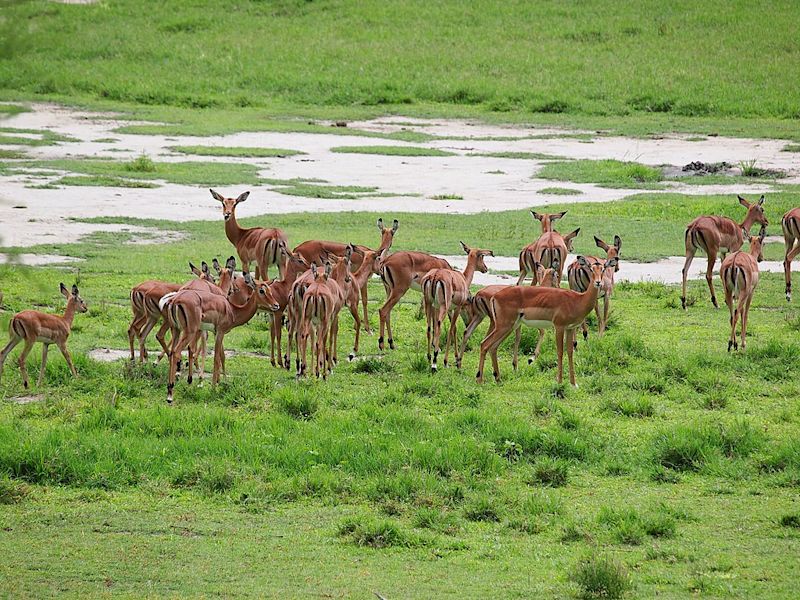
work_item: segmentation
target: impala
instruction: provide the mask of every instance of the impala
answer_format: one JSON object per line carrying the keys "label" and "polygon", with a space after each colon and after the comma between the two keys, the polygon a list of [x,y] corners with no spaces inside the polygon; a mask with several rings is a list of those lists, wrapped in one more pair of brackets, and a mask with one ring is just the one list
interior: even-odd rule
{"label": "impala", "polygon": [[786,287],[785,290],[787,302],[791,302],[791,262],[800,252],[800,208],[794,208],[787,212],[783,217],[781,221],[785,244],[785,254],[784,267]]}
{"label": "impala", "polygon": [[395,349],[391,326],[391,310],[410,288],[421,292],[420,280],[427,272],[433,269],[453,269],[446,260],[422,252],[402,251],[388,256],[382,261],[379,272],[387,294],[387,300],[379,310],[380,328],[378,344],[380,350],[384,351],[384,332],[388,331],[388,343],[390,349]]}
{"label": "impala", "polygon": [[738,319],[741,318],[741,350],[745,351],[747,323],[751,301],[759,279],[759,270],[758,263],[763,260],[762,249],[767,230],[762,226],[758,236],[749,236],[750,247],[749,252],[737,251],[730,254],[723,260],[720,273],[725,295],[725,301],[729,309],[731,331],[727,350],[738,350],[736,338],[736,327]]}
{"label": "impala", "polygon": [[[266,282],[253,280],[247,271],[243,277],[246,284],[251,290],[248,300],[242,304],[234,304],[226,297],[205,291],[189,290],[181,290],[171,300],[168,305],[169,320],[180,333],[173,341],[170,356],[170,366],[167,390],[167,402],[172,403],[178,361],[183,350],[189,348],[189,364],[193,359],[193,348],[204,330],[212,330],[215,334],[214,365],[212,383],[218,383],[220,371],[224,369],[225,358],[223,341],[226,334],[232,329],[248,322],[254,315],[258,307],[276,311],[278,307]],[[192,381],[191,369],[188,381]]]}
{"label": "impala", "polygon": [[[354,249],[351,259],[351,268],[354,272],[360,267],[363,261],[365,252],[370,251],[368,247],[360,245],[346,244],[338,242],[313,240],[309,240],[297,246],[293,251],[300,254],[310,263],[314,263],[321,267],[331,257],[339,257],[343,256],[348,245]],[[394,219],[391,227],[385,227],[382,218],[378,218],[377,226],[381,236],[380,244],[374,252],[380,255],[391,247],[394,236],[399,227],[398,219]],[[361,282],[359,290],[363,307],[363,323],[365,332],[371,334],[369,323],[367,305],[367,285],[368,277]]]}
{"label": "impala", "polygon": [[299,331],[298,351],[299,367],[296,375],[298,379],[305,375],[308,337],[312,334],[315,336],[313,352],[315,360],[315,376],[325,379],[330,366],[330,358],[328,350],[328,336],[333,335],[336,306],[338,302],[339,285],[334,281],[329,279],[331,272],[331,266],[328,262],[324,269],[318,269],[316,265],[312,263],[311,270],[313,280],[304,292]]}
{"label": "impala", "polygon": [[602,284],[602,279],[605,271],[616,267],[617,259],[613,258],[605,262],[597,261],[590,263],[580,255],[578,259],[580,266],[589,265],[592,273],[592,283],[586,292],[582,293],[559,288],[548,288],[512,286],[495,294],[490,303],[490,313],[491,323],[489,332],[481,344],[477,382],[482,383],[486,352],[490,352],[496,381],[501,380],[497,358],[497,349],[502,342],[520,323],[531,327],[555,329],[558,361],[557,381],[561,384],[563,377],[563,351],[566,338],[570,377],[570,383],[575,386],[573,355],[573,343],[576,329],[594,307]]}
{"label": "impala", "polygon": [[445,345],[444,365],[447,366],[450,346],[452,342],[457,364],[460,364],[460,356],[457,341],[457,323],[462,306],[468,302],[470,295],[470,287],[476,269],[483,273],[489,271],[484,261],[484,256],[493,256],[493,251],[471,248],[460,242],[463,250],[467,255],[467,262],[463,273],[447,268],[432,269],[420,279],[427,325],[427,358],[431,362],[431,349],[433,345],[433,355],[430,369],[435,372],[437,368],[437,359],[440,349],[441,326],[445,317],[450,314],[450,325]]}
{"label": "impala", "polygon": [[59,290],[67,300],[66,308],[63,316],[53,315],[31,310],[22,311],[13,316],[9,325],[9,332],[10,340],[0,354],[0,377],[2,377],[3,366],[6,359],[15,346],[24,340],[25,345],[19,357],[18,362],[23,379],[23,384],[26,390],[29,386],[28,374],[25,363],[28,355],[33,346],[37,341],[43,343],[40,373],[37,382],[37,386],[42,386],[46,365],[49,345],[55,343],[64,357],[74,377],[78,376],[67,347],[67,340],[71,331],[74,316],[76,312],[84,313],[88,310],[85,302],[80,296],[76,285],[72,286],[71,293],[62,282]]}
{"label": "impala", "polygon": [[283,277],[280,247],[281,240],[288,247],[288,240],[286,235],[282,230],[275,228],[241,228],[236,220],[235,211],[236,206],[247,199],[250,192],[244,192],[236,198],[225,198],[213,190],[210,190],[211,196],[222,204],[226,235],[230,242],[235,246],[241,262],[243,271],[249,271],[251,262],[256,262],[256,279],[268,280],[268,268],[273,264],[277,266],[280,277]]}
{"label": "impala", "polygon": [[[603,312],[601,317],[599,305],[599,300],[595,307],[595,311],[598,321],[598,332],[602,337],[608,322],[611,296],[613,291],[614,283],[614,273],[619,271],[618,262],[616,267],[612,270],[604,272],[603,284],[601,289],[603,300]],[[575,260],[568,268],[567,276],[570,290],[585,292],[591,282],[591,270],[587,267],[581,267]],[[613,247],[595,236],[594,239],[597,246],[606,252],[606,260],[618,257],[621,249],[621,238],[615,234]],[[588,338],[588,326],[585,320],[582,329],[584,339]],[[586,261],[590,263],[599,259],[592,256],[585,256]]]}
{"label": "impala", "polygon": [[303,257],[296,253],[290,251],[284,247],[284,252],[286,259],[283,278],[279,280],[273,280],[269,285],[274,298],[278,304],[279,309],[271,313],[272,321],[270,329],[270,357],[272,366],[284,366],[281,359],[282,351],[282,332],[284,315],[289,301],[292,286],[299,276],[308,271],[310,265]]}
{"label": "impala", "polygon": [[346,305],[347,305],[354,321],[354,345],[352,350],[348,357],[351,362],[354,359],[359,347],[361,322],[358,309],[359,297],[361,291],[366,289],[366,284],[369,278],[374,274],[378,273],[381,262],[387,253],[386,249],[379,253],[377,251],[365,250],[362,256],[362,261],[360,266],[356,271],[352,273],[351,280],[345,284]]}
{"label": "impala", "polygon": [[[460,354],[456,365],[461,368],[461,360],[465,351],[467,343],[477,327],[489,314],[491,298],[498,292],[509,287],[509,285],[491,285],[483,288],[475,294],[462,312],[462,316],[467,315],[466,328],[462,342]],[[557,277],[558,258],[554,267],[545,269],[541,263],[534,263],[537,284],[541,287],[559,287],[560,283]],[[518,353],[521,336],[521,329],[519,325],[515,331],[515,341],[512,362],[513,369],[517,371],[518,361]],[[533,356],[528,358],[528,364],[532,364],[538,357],[545,332],[544,328],[540,329],[538,341]]]}
{"label": "impala", "polygon": [[763,194],[757,203],[751,203],[742,197],[738,196],[739,203],[747,209],[746,217],[740,225],[728,217],[716,216],[701,216],[692,221],[687,227],[685,234],[685,246],[686,258],[682,273],[682,293],[681,300],[683,309],[686,309],[686,294],[687,278],[690,266],[698,249],[702,250],[707,254],[708,260],[706,278],[714,307],[718,308],[713,282],[712,274],[717,255],[721,250],[724,258],[726,253],[738,251],[742,247],[744,239],[743,234],[748,236],[752,225],[757,222],[766,227],[769,223],[764,213],[763,205],[765,200]]}
{"label": "impala", "polygon": [[[563,268],[566,263],[567,254],[572,248],[572,240],[581,232],[579,228],[566,235],[562,235],[558,232],[552,229],[551,222],[554,218],[560,218],[564,213],[558,213],[554,215],[542,215],[542,222],[543,232],[539,239],[522,249],[519,256],[519,263],[520,275],[515,285],[521,285],[528,275],[536,276],[535,263],[540,263],[547,268],[552,267],[554,258],[559,257],[558,277],[560,282],[563,272]],[[531,285],[537,284],[534,278]]]}

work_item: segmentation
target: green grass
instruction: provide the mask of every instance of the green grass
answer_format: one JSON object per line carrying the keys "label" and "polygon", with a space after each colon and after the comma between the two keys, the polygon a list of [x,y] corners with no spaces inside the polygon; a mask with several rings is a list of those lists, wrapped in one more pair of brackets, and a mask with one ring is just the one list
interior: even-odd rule
{"label": "green grass", "polygon": [[[25,129],[4,127],[0,127],[0,145],[24,145],[33,147],[54,145],[60,142],[73,142],[78,140],[70,136],[56,133],[46,129]],[[20,134],[32,134],[30,135],[18,135]]]}
{"label": "green grass", "polygon": [[559,195],[580,195],[584,193],[580,190],[572,188],[554,187],[547,187],[541,189],[537,191],[538,194]]}
{"label": "green grass", "polygon": [[97,186],[110,187],[133,188],[158,188],[158,184],[132,179],[127,179],[119,177],[102,175],[91,175],[89,176],[68,176],[62,177],[54,181],[52,185],[59,186]]}
{"label": "green grass", "polygon": [[800,152],[800,144],[787,144],[782,150],[782,151],[787,152]]}
{"label": "green grass", "polygon": [[453,156],[454,153],[432,148],[405,146],[339,146],[330,148],[330,152],[341,153],[372,154],[394,156],[414,156],[437,157]]}
{"label": "green grass", "polygon": [[4,149],[0,148],[0,159],[22,159],[27,158],[27,154],[21,151]]}
{"label": "green grass", "polygon": [[[762,275],[751,313],[747,356],[727,353],[727,314],[699,301],[685,313],[677,308],[678,289],[651,284],[617,286],[614,325],[601,339],[593,332],[576,353],[579,390],[554,386],[554,346],[549,339],[537,364],[512,373],[508,344],[500,352],[504,384],[475,385],[476,352],[468,351],[462,373],[450,368],[430,376],[424,357],[424,324],[416,319],[419,295],[410,291],[392,315],[398,349],[382,358],[340,363],[327,382],[295,382],[292,374],[272,368],[266,359],[239,355],[227,360],[228,379],[218,388],[177,385],[175,407],[164,406],[164,369],[92,362],[85,354],[94,347],[124,348],[130,285],[150,277],[186,280],[185,263],[230,254],[221,221],[213,223],[132,222],[186,231],[188,238],[157,246],[125,246],[125,234],[96,235],[79,244],[39,246],[33,249],[84,256],[78,285],[91,310],[76,317],[70,344],[81,378],[73,381],[62,358],[52,355],[46,372],[45,402],[19,405],[6,401],[24,393],[12,353],[0,387],[0,538],[6,558],[0,567],[0,588],[10,595],[133,593],[149,580],[152,595],[258,594],[268,579],[270,593],[286,597],[321,589],[335,595],[358,596],[365,586],[388,596],[427,597],[442,595],[455,584],[477,595],[562,596],[591,588],[599,573],[578,584],[569,577],[587,554],[601,552],[624,567],[638,595],[681,597],[689,585],[712,584],[723,565],[732,595],[770,597],[790,596],[796,585],[790,561],[799,549],[792,523],[799,477],[797,344],[785,335],[795,308],[786,305],[781,275]],[[6,329],[12,312],[35,305],[55,311],[63,304],[56,284],[74,280],[76,271],[0,266],[6,310],[0,314],[0,329]],[[589,209],[589,204],[569,206],[569,224],[599,219],[601,209],[616,221],[629,211],[642,223],[663,212],[665,229],[692,210],[726,206],[732,199],[642,196]],[[293,241],[321,236],[336,227],[337,236],[358,243],[375,243],[374,214],[304,214],[246,220],[285,227]],[[395,247],[445,248],[448,216],[397,215],[402,225]],[[516,223],[519,245],[535,228],[528,213],[520,211],[480,220],[465,216],[454,233],[483,240]],[[261,316],[226,337],[226,348],[263,350],[269,344],[266,323]],[[369,287],[371,324],[385,292],[376,280]],[[701,399],[713,393],[729,399],[710,416]],[[352,343],[352,320],[342,316],[340,349]],[[774,195],[768,199],[770,212],[797,198]],[[376,339],[362,336],[362,354],[374,356]],[[693,281],[689,295],[705,298],[705,282]],[[202,568],[210,555],[225,582]],[[624,399],[646,395],[657,409]],[[177,568],[157,557],[183,555]],[[33,351],[28,367],[35,374],[40,355]],[[535,340],[536,331],[524,331],[523,343]]]}
{"label": "green grass", "polygon": [[563,156],[534,152],[508,151],[503,152],[496,152],[478,153],[470,154],[470,156],[474,156],[498,158],[503,158],[529,160],[564,160],[567,158]]}
{"label": "green grass", "polygon": [[[752,18],[745,2],[668,6],[655,2],[617,4],[604,0],[566,7],[549,3],[489,3],[465,7],[459,3],[406,2],[387,9],[382,3],[349,1],[330,6],[289,1],[274,5],[196,7],[188,5],[152,7],[144,4],[69,6],[14,3],[6,10],[9,23],[31,23],[0,70],[0,83],[5,90],[21,93],[200,108],[260,106],[285,103],[324,106],[397,106],[429,103],[475,106],[487,111],[579,115],[655,114],[670,117],[744,117],[796,118],[800,107],[792,82],[798,80],[798,62],[793,58],[797,7],[790,3],[774,3]],[[730,18],[710,28],[707,15],[724,9]],[[224,50],[212,61],[199,50],[210,46]],[[296,40],[315,35],[316,44],[298,47]],[[343,45],[356,60],[342,60]]]}
{"label": "green grass", "polygon": [[278,158],[306,154],[302,151],[276,148],[238,147],[206,146],[192,145],[194,146],[174,146],[167,148],[171,151],[186,154],[209,156],[239,157],[248,158]]}
{"label": "green grass", "polygon": [[604,186],[655,189],[662,187],[658,184],[663,178],[660,170],[638,163],[607,159],[603,160],[578,160],[546,163],[534,176],[538,178],[581,183],[596,183]]}

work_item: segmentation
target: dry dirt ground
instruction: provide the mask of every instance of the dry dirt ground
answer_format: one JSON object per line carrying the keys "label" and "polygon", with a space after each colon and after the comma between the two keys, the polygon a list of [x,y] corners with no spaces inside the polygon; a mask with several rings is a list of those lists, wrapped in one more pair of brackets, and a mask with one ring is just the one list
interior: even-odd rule
{"label": "dry dirt ground", "polygon": [[[247,132],[211,137],[117,134],[115,128],[131,123],[116,115],[85,112],[51,104],[32,104],[31,110],[2,120],[4,128],[48,130],[77,139],[48,146],[20,146],[30,157],[42,159],[73,158],[131,159],[143,153],[158,161],[221,161],[254,163],[262,176],[277,179],[321,179],[331,185],[375,187],[381,196],[352,199],[322,199],[282,195],[269,185],[251,186],[251,200],[239,208],[242,218],[267,213],[360,211],[391,212],[471,213],[516,209],[557,202],[606,202],[620,199],[641,190],[603,188],[596,185],[555,182],[534,177],[543,160],[473,156],[498,152],[531,152],[577,159],[619,159],[654,165],[683,165],[692,161],[736,163],[756,158],[759,166],[789,171],[791,177],[783,182],[800,182],[793,154],[781,151],[786,141],[672,135],[651,139],[591,135],[590,140],[562,136],[579,132],[541,128],[497,126],[458,120],[430,120],[390,117],[348,124],[349,128],[373,132],[417,131],[456,139],[412,143],[362,136],[331,134]],[[130,231],[144,234],[141,241],[154,243],[174,238],[150,228],[116,224],[91,224],[75,222],[73,218],[116,216],[174,220],[217,220],[220,210],[203,186],[166,184],[154,189],[67,186],[56,189],[33,189],[27,175],[0,176],[0,216],[2,245],[22,247],[51,242],[70,242],[96,231]],[[185,145],[298,149],[306,154],[282,158],[243,158],[196,156],[174,153],[169,147]],[[651,264],[626,263],[620,279],[677,282],[683,258],[673,257]],[[442,157],[411,157],[331,152],[334,146],[412,146],[446,150],[454,155]],[[692,186],[673,182],[668,190],[691,194],[764,193],[770,186],[714,185]],[[12,259],[31,264],[59,262],[64,257],[17,255]],[[516,257],[497,257],[489,267],[494,270],[516,270]],[[537,193],[547,187],[567,187],[582,191],[577,195],[559,196]],[[510,280],[507,275],[476,276],[476,284]],[[705,261],[695,261],[692,276],[701,276]],[[243,190],[245,185],[219,190],[229,196]],[[764,270],[781,270],[767,262]],[[456,196],[441,201],[437,196]]]}

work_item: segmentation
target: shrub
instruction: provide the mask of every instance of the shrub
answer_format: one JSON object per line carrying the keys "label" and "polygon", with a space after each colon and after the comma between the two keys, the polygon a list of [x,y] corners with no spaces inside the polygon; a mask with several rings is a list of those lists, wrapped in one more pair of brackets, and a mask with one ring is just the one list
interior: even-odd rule
{"label": "shrub", "polygon": [[585,599],[602,598],[618,599],[622,597],[631,587],[630,579],[624,567],[618,562],[606,556],[590,557],[583,560],[576,566],[569,578],[580,586],[580,597]]}
{"label": "shrub", "polygon": [[150,157],[143,153],[132,161],[125,164],[125,170],[133,172],[156,172],[156,166]]}

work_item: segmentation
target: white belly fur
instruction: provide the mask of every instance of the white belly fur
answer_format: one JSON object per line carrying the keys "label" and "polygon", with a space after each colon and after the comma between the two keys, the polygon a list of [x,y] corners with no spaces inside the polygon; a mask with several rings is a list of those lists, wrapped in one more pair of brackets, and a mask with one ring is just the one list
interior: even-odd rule
{"label": "white belly fur", "polygon": [[523,318],[521,322],[528,327],[540,329],[549,329],[553,328],[553,324],[551,321],[541,320],[527,320]]}

